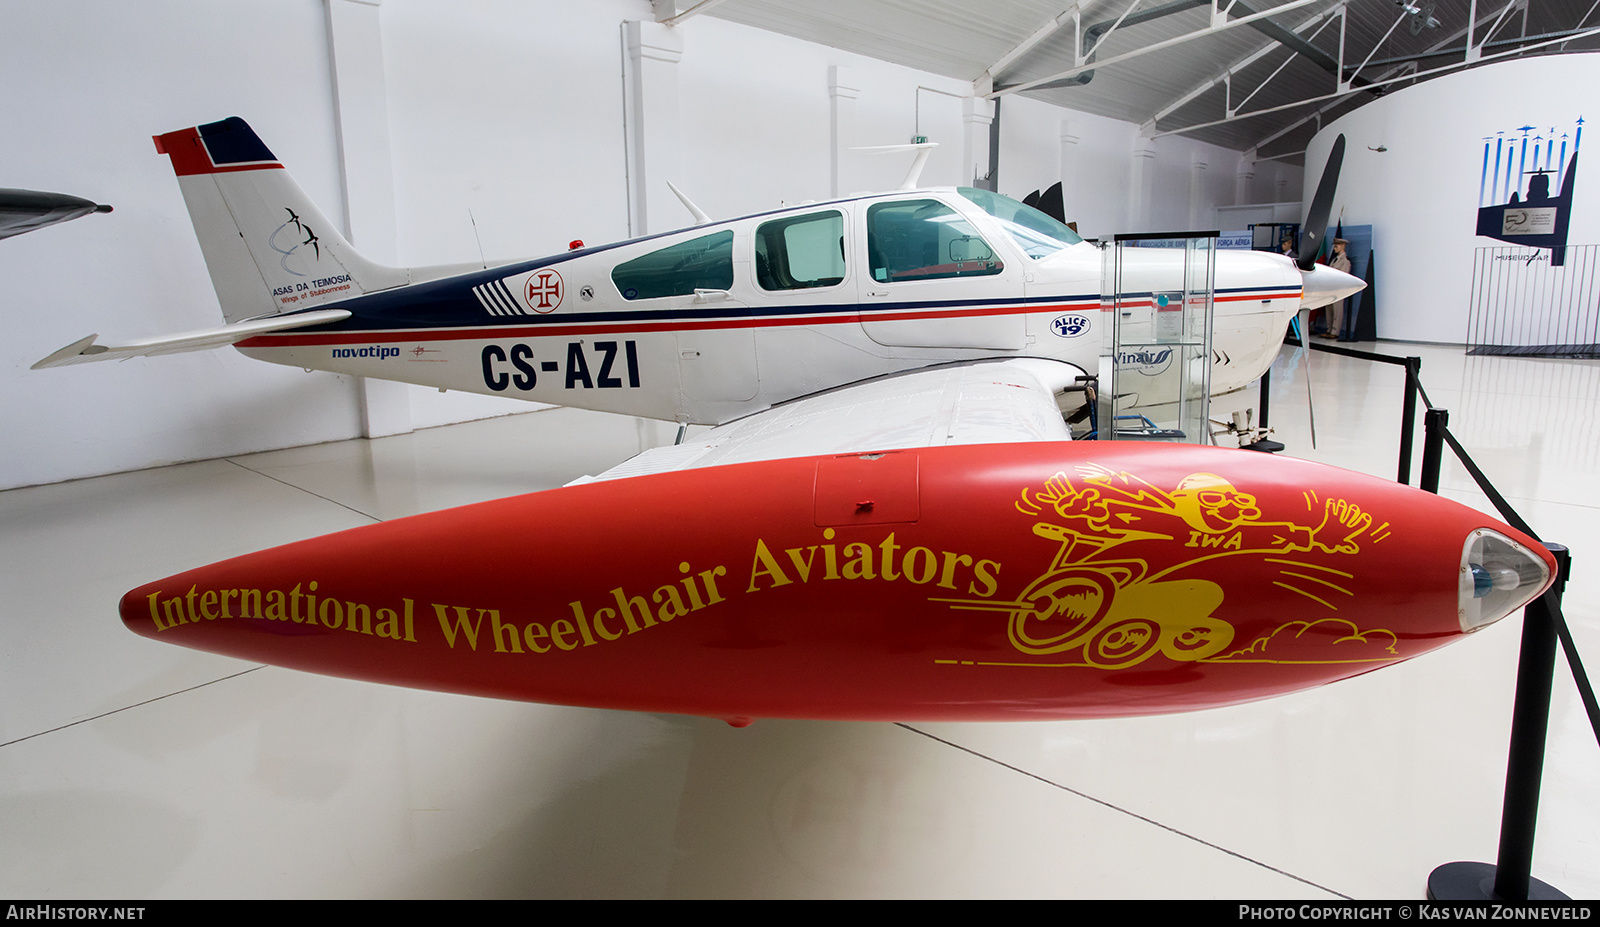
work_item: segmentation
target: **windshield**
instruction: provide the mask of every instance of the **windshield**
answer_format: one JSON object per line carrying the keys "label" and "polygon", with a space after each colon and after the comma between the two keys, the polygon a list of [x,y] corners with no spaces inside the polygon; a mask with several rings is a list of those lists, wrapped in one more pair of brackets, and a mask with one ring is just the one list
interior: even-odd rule
{"label": "windshield", "polygon": [[976,188],[960,187],[958,192],[997,220],[1005,231],[1030,258],[1036,259],[1048,256],[1070,245],[1079,244],[1084,240],[1067,226],[1037,209],[1005,196]]}

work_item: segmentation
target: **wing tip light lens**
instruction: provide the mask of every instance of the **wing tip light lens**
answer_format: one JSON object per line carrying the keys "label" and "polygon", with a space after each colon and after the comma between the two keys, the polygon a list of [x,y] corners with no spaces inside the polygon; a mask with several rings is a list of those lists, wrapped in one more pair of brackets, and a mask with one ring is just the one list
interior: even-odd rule
{"label": "wing tip light lens", "polygon": [[1460,625],[1463,633],[1470,633],[1495,622],[1525,605],[1547,588],[1552,577],[1545,559],[1529,548],[1491,529],[1480,528],[1468,535],[1461,560],[1458,598]]}

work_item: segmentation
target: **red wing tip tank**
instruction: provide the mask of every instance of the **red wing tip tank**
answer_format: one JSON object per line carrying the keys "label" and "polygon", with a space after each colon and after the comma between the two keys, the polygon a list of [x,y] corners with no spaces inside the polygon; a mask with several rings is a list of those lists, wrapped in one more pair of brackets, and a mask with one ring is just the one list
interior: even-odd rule
{"label": "red wing tip tank", "polygon": [[1314,687],[1411,658],[1477,630],[1525,604],[1550,584],[1555,562],[1533,539],[1468,507],[1406,486],[1303,461],[1204,447],[1044,443],[969,445],[760,461],[579,485],[400,519],[273,548],[178,574],[129,591],[120,604],[124,623],[145,637],[283,667],[390,684],[526,701],[739,719],[770,717],[854,720],[1035,720],[1143,715],[1218,707]]}

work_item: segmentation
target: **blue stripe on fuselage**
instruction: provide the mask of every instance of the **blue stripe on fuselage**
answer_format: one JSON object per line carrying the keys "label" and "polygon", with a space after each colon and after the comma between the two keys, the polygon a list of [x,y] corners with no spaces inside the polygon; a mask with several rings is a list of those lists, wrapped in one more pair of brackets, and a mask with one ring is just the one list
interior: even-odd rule
{"label": "blue stripe on fuselage", "polygon": [[[440,327],[519,327],[605,323],[649,323],[811,315],[844,315],[868,317],[910,310],[940,311],[975,306],[1041,306],[1073,302],[1098,302],[1100,294],[996,299],[973,299],[862,304],[834,303],[753,307],[744,305],[695,307],[682,305],[657,309],[644,308],[591,312],[560,311],[540,315],[489,315],[471,289],[484,281],[480,275],[372,294],[318,307],[350,310],[353,316],[342,321],[305,329],[325,332]],[[495,272],[496,278],[547,264],[534,264],[515,271],[505,267]]]}
{"label": "blue stripe on fuselage", "polygon": [[[1064,303],[1099,303],[1100,293],[1053,296],[876,303],[833,303],[752,307],[743,305],[694,307],[682,305],[658,309],[632,308],[597,312],[558,312],[539,315],[489,315],[473,292],[474,286],[563,261],[565,257],[519,264],[357,297],[299,311],[313,311],[334,308],[350,310],[351,318],[305,329],[322,332],[387,330],[415,328],[520,327],[607,323],[647,323],[705,321],[762,317],[856,315],[866,318],[911,310],[941,311],[974,306],[1037,306],[1041,312],[1047,306]],[[1218,294],[1238,295],[1287,289],[1282,287],[1231,288]],[[1139,298],[1153,295],[1129,293],[1128,297]]]}
{"label": "blue stripe on fuselage", "polygon": [[[351,318],[302,330],[324,332],[390,330],[416,328],[520,327],[596,323],[652,323],[809,315],[859,315],[865,317],[917,309],[930,311],[953,310],[971,306],[1039,306],[1041,311],[1050,304],[1100,302],[1100,293],[1003,298],[859,303],[834,303],[752,307],[744,305],[695,307],[681,305],[663,309],[631,308],[600,312],[557,311],[549,314],[491,315],[472,291],[480,285],[636,243],[679,234],[689,230],[679,230],[602,245],[383,291],[295,311],[305,312],[336,308],[351,311]],[[1217,295],[1239,295],[1289,289],[1283,285],[1218,289]],[[1129,292],[1123,298],[1153,297],[1153,292]]]}

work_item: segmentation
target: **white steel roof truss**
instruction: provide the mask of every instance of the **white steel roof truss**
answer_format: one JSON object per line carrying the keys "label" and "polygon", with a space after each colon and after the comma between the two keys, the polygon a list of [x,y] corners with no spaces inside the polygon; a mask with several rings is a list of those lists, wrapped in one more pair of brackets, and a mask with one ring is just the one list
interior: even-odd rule
{"label": "white steel roof truss", "polygon": [[[1318,119],[1341,102],[1341,96],[1326,103],[1315,111],[1280,128],[1255,142],[1252,148],[1264,146],[1313,119]],[[1468,34],[1468,27],[1463,26],[1426,48],[1427,53],[1435,52]],[[1384,73],[1381,82],[1405,76],[1403,72],[1419,70],[1415,62],[1394,66]],[[1478,60],[1479,43],[1468,57],[1467,63]],[[1487,14],[1475,23],[1474,30],[1490,19],[1495,14]],[[1512,0],[1508,6],[1525,5],[1528,0]],[[1343,62],[1343,36],[1341,36],[1341,74]],[[1341,89],[1349,90],[1348,81]],[[1596,4],[1600,6],[1600,0],[1596,0]]]}
{"label": "white steel roof truss", "polygon": [[1111,66],[1157,51],[1228,30],[1310,5],[1325,2],[1325,0],[1292,0],[1271,9],[1217,24],[1214,10],[1213,24],[1208,27],[1145,46],[1102,61],[1078,66],[1058,73],[1000,89],[993,90],[985,96],[992,98],[1007,94],[1025,91],[1042,85],[1069,79],[1085,71]]}
{"label": "white steel roof truss", "polygon": [[[1460,61],[1416,73],[1372,81],[1363,87],[1338,91],[1264,109],[1241,115],[1154,133],[1151,137],[1160,137],[1188,132],[1272,113],[1296,107],[1338,98],[1404,80],[1417,79],[1467,67],[1468,62]],[[1576,34],[1563,36],[1482,57],[1482,62],[1520,54],[1539,48],[1578,40],[1600,35],[1600,26]]]}
{"label": "white steel roof truss", "polygon": [[700,0],[678,13],[677,8],[682,6],[682,2],[662,2],[662,0],[651,0],[656,14],[656,21],[664,25],[675,26],[698,14],[706,12],[726,1],[724,0]]}
{"label": "white steel roof truss", "polygon": [[1126,18],[1130,14],[1138,7],[1142,0],[1135,0],[1122,12],[1109,29],[1100,36],[1088,51],[1084,52],[1079,48],[1076,55],[1076,63],[1081,66],[1091,59],[1094,54],[1105,41],[1113,34]]}
{"label": "white steel roof truss", "polygon": [[[1583,17],[1578,20],[1577,27],[1581,28],[1584,22],[1595,12],[1596,8],[1600,8],[1600,0],[1596,0],[1586,12]],[[1563,51],[1566,51],[1563,46]]]}
{"label": "white steel roof truss", "polygon": [[1526,0],[1510,0],[1497,16],[1493,24],[1477,47],[1481,52],[1482,48],[1486,47],[1505,20],[1506,16],[1514,9],[1521,8],[1523,12],[1523,32],[1526,33],[1527,15],[1527,7]]}
{"label": "white steel roof truss", "polygon": [[[1225,102],[1225,110],[1229,116],[1235,115],[1257,93],[1271,82],[1287,65],[1299,56],[1292,52],[1274,71],[1258,84],[1256,88],[1247,95],[1236,105],[1232,104],[1230,100]],[[1307,40],[1308,42],[1316,37],[1332,19],[1323,22]],[[1231,81],[1228,89],[1231,95]]]}
{"label": "white steel roof truss", "polygon": [[1353,83],[1354,79],[1378,51],[1388,40],[1398,26],[1411,14],[1402,7],[1402,11],[1380,41],[1375,44],[1369,54],[1350,76],[1349,81],[1343,82],[1345,87]]}
{"label": "white steel roof truss", "polygon": [[[1077,2],[1073,4],[1039,28],[1028,37],[989,66],[986,71],[992,78],[996,78],[1039,44],[1063,26],[1069,18],[1075,22],[1075,34],[1079,25],[1080,6]],[[1075,41],[1074,48],[1079,46]]]}
{"label": "white steel roof truss", "polygon": [[[1240,59],[1216,75],[1198,84],[1158,110],[1144,125],[1146,130],[1154,129],[1156,123],[1214,87],[1219,83],[1231,84],[1231,78],[1283,45],[1277,40],[1269,40],[1261,47]],[[1343,5],[1318,13],[1292,29],[1298,34],[1328,21],[1336,13],[1343,15]],[[1227,115],[1234,115],[1231,108]]]}

